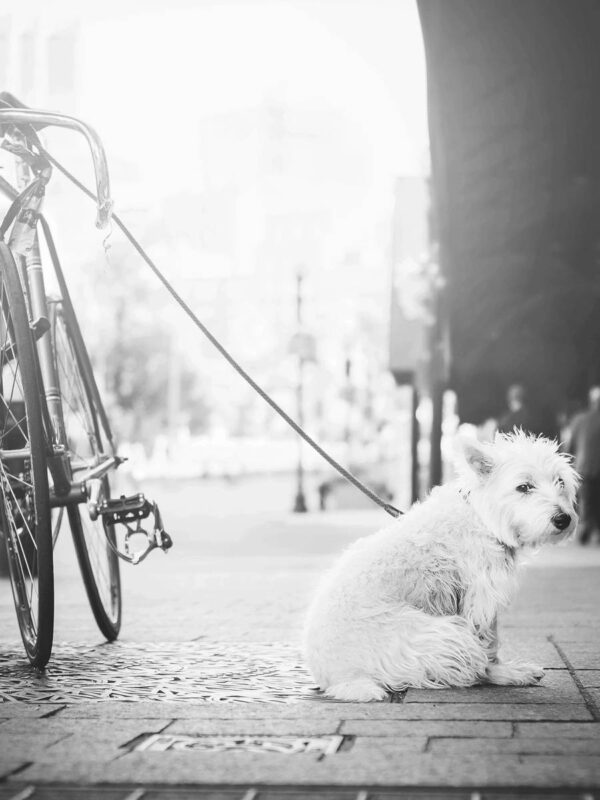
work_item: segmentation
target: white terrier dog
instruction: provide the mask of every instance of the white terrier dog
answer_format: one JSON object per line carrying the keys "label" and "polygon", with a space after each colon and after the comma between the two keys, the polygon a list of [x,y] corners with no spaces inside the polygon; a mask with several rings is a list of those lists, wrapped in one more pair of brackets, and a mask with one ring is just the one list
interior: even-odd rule
{"label": "white terrier dog", "polygon": [[386,693],[411,687],[436,688],[487,683],[510,685],[536,684],[544,674],[541,668],[527,664],[497,660],[496,617],[499,609],[508,604],[520,554],[548,542],[561,542],[573,532],[578,522],[574,507],[578,478],[568,459],[551,440],[529,436],[520,431],[509,435],[498,434],[493,444],[483,444],[474,440],[462,440],[463,459],[457,465],[459,476],[457,481],[435,489],[423,503],[414,505],[407,514],[379,532],[359,540],[348,549],[320,587],[307,619],[305,646],[307,660],[315,680],[328,697],[349,701],[384,700]]}

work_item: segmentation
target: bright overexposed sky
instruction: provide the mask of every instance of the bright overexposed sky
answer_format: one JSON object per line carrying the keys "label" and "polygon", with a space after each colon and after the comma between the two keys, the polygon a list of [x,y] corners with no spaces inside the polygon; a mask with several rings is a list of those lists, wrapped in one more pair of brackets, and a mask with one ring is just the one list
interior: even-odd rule
{"label": "bright overexposed sky", "polygon": [[[428,169],[425,73],[421,32],[415,0],[208,0],[159,3],[154,0],[106,0],[100,4],[85,0],[35,0],[23,5],[13,0],[18,16],[37,17],[42,26],[60,27],[60,20],[78,19],[82,31],[79,80],[82,88],[77,111],[95,124],[113,155],[142,163],[151,158],[163,165],[178,157],[177,148],[196,119],[234,110],[255,107],[268,98],[299,104],[326,103],[356,120],[377,149],[382,169],[398,174],[422,173]],[[167,158],[155,159],[158,147]]]}
{"label": "bright overexposed sky", "polygon": [[[324,404],[336,418],[338,386],[347,356],[352,355],[354,381],[385,370],[387,355],[386,324],[390,305],[391,243],[396,233],[397,178],[429,174],[425,63],[416,0],[20,0],[4,0],[9,6],[13,84],[3,87],[20,95],[24,37],[37,38],[36,84],[22,99],[29,104],[74,114],[94,126],[107,149],[116,207],[191,303],[243,361],[254,363],[260,380],[293,386],[295,372],[285,373],[286,340],[295,328],[295,272],[301,263],[305,268],[306,322],[320,339],[318,384],[332,395]],[[69,253],[74,281],[86,281],[80,266],[88,229],[93,228],[93,210],[72,191],[57,195],[62,182],[56,178],[57,198],[48,197],[62,251]],[[223,361],[215,365],[203,351],[189,345],[190,327],[175,309],[167,322],[188,361],[212,387],[214,406],[229,408],[238,399],[239,379]],[[44,78],[46,43],[62,31],[76,32],[76,79],[70,93],[52,95]],[[90,184],[89,153],[71,132],[45,131],[46,147]],[[100,310],[90,330],[101,341],[106,323]],[[172,310],[161,298],[160,314]],[[278,147],[284,154],[277,172]]]}

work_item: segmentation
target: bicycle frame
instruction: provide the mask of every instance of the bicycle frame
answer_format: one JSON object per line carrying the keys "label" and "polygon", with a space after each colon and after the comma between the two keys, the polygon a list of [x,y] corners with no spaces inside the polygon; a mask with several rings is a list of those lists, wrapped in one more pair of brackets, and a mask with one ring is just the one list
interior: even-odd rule
{"label": "bicycle frame", "polygon": [[[38,353],[50,419],[46,420],[49,430],[57,430],[62,425],[61,416],[57,412],[60,401],[51,349],[48,346],[51,340],[45,335],[45,330],[41,330],[38,340]],[[60,446],[55,441],[52,450],[48,455],[55,485],[63,487],[58,497],[51,497],[51,505],[62,506],[74,502],[84,502],[86,496],[79,481],[74,491],[68,476],[68,471],[63,461]],[[86,370],[86,378],[92,390],[93,398],[112,455],[102,467],[79,476],[80,481],[96,478],[100,478],[110,470],[117,467],[122,460],[117,456],[110,424],[104,409],[92,370]],[[44,216],[38,210],[38,218],[59,287],[63,306],[72,310],[72,303],[62,268],[50,229]],[[39,258],[39,247],[35,246],[35,254],[27,271],[29,281],[34,282],[35,288],[29,294],[36,299],[38,320],[47,319],[48,311],[41,262]],[[8,198],[13,201],[19,197],[19,191],[0,175],[0,191]],[[17,451],[1,454],[5,458],[18,458],[27,454]],[[80,335],[76,316],[73,311],[72,321]]]}
{"label": "bicycle frame", "polygon": [[[77,131],[85,136],[91,152],[96,179],[97,227],[104,228],[111,219],[112,204],[106,156],[95,130],[76,119],[65,115],[20,108],[0,109],[0,131],[5,133],[0,145],[14,155],[17,161],[18,188],[0,177],[0,188],[13,202],[0,228],[2,236],[12,224],[8,245],[20,266],[22,285],[32,322],[30,323],[38,355],[39,383],[45,398],[42,408],[43,423],[46,430],[47,462],[54,486],[50,493],[50,506],[57,507],[86,503],[90,518],[95,521],[101,515],[113,525],[120,523],[126,526],[125,554],[111,546],[119,557],[134,564],[140,563],[155,547],[166,550],[171,546],[171,540],[164,530],[156,503],[149,503],[142,494],[114,501],[104,496],[102,478],[124,461],[116,453],[110,427],[87,355],[80,359],[89,394],[98,416],[96,435],[102,430],[111,454],[101,452],[95,464],[77,465],[65,446],[67,439],[63,421],[61,397],[53,347],[38,235],[38,222],[43,233],[60,288],[62,305],[75,336],[75,348],[85,353],[85,347],[50,230],[41,212],[46,185],[52,174],[51,156],[47,156],[35,132],[35,126],[57,126]],[[148,541],[145,549],[132,554],[129,549],[129,537],[142,532]],[[26,451],[0,451],[0,459],[27,457]],[[141,528],[141,521],[151,514],[155,521],[152,535]]]}
{"label": "bicycle frame", "polygon": [[[48,324],[49,313],[36,223],[40,220],[45,187],[51,177],[52,169],[48,161],[39,156],[32,169],[31,151],[22,132],[16,127],[11,133],[6,147],[17,159],[18,185],[16,189],[3,179],[0,188],[19,206],[8,243],[10,249],[19,256],[23,285],[33,322],[32,326],[36,340],[40,377],[46,401],[43,407],[48,444],[48,465],[55,485],[49,501],[54,508],[88,501],[89,490],[88,483],[96,488],[96,482],[121,462],[114,452],[94,468],[74,477],[71,462],[61,442],[66,441],[61,412],[61,399]],[[97,225],[106,224],[113,204],[107,194],[109,184],[106,160],[102,147],[95,133],[77,121],[57,115],[20,111],[0,111],[0,125],[5,121],[23,121],[44,124],[57,124],[57,118],[67,127],[87,131],[95,167],[99,200]],[[53,263],[63,296],[63,302],[70,303],[65,281],[47,225],[41,227],[47,235]],[[97,406],[101,410],[103,421],[107,422],[92,373],[89,374]],[[14,453],[2,453],[2,457],[15,458]],[[97,508],[100,499],[95,495],[93,507]],[[114,451],[109,429],[108,442]]]}

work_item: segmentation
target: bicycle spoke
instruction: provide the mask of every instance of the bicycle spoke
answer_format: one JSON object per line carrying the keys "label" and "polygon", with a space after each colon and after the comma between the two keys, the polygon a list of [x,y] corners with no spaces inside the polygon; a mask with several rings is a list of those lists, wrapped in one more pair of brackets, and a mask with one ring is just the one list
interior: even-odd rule
{"label": "bicycle spoke", "polygon": [[85,390],[78,372],[68,368],[64,357],[68,355],[71,365],[77,362],[70,343],[61,330],[60,339],[60,349],[57,335],[57,344],[58,354],[57,359],[62,399],[72,413],[73,417],[77,420],[83,431],[88,435],[92,427],[91,421],[85,412],[87,404]]}
{"label": "bicycle spoke", "polygon": [[[16,497],[8,479],[7,474],[4,468],[4,464],[0,461],[0,468],[5,479],[5,485],[10,493],[12,497],[16,507],[20,508],[19,502]],[[37,545],[35,536],[32,532],[27,523],[22,513],[21,515],[24,525],[26,525],[29,536],[34,546],[37,551]]]}
{"label": "bicycle spoke", "polygon": [[[34,609],[37,604],[33,602],[34,596],[35,580],[27,566],[28,577],[23,569],[23,561],[21,556],[22,550],[18,544],[15,550],[16,560],[21,576],[19,583],[25,591],[29,621],[33,629],[34,635],[37,628],[37,613]],[[26,588],[29,586],[32,587],[30,591]],[[25,558],[25,563],[28,563],[23,553],[23,558]],[[36,600],[39,594],[36,591]]]}
{"label": "bicycle spoke", "polygon": [[[18,381],[19,369],[12,369],[12,365],[8,365],[12,378],[12,382],[7,402],[4,390],[1,399],[9,415],[12,419],[14,423],[10,430],[18,428],[23,437],[26,438],[26,433],[22,428],[20,423],[26,420],[26,416],[20,420],[17,420],[11,407],[11,402],[21,402],[23,398],[23,392],[21,384]],[[9,432],[6,427],[8,416],[5,416],[2,432],[0,434],[0,441]],[[19,390],[19,397],[17,401],[13,400],[15,385]],[[5,372],[0,372],[3,378]]]}
{"label": "bicycle spoke", "polygon": [[[63,401],[72,413],[74,418],[79,422],[81,430],[87,440],[92,436],[93,426],[88,414],[84,414],[87,408],[87,404],[83,398],[86,398],[85,389],[82,383],[79,373],[69,373],[63,359],[59,355],[58,360],[59,372],[62,377],[60,381],[62,391]],[[84,462],[86,459],[74,446],[74,438],[73,434],[70,438],[69,445],[71,452]],[[76,358],[75,357],[68,343],[62,342],[62,348],[68,348],[72,359]]]}
{"label": "bicycle spoke", "polygon": [[[110,577],[106,570],[106,555],[108,546],[103,531],[97,531],[91,532],[82,519],[82,525],[84,529],[84,535],[88,544],[95,540],[104,542],[104,558],[102,558],[102,551],[97,545],[92,545],[91,551],[93,551],[95,564],[104,582],[110,585]],[[88,552],[90,552],[90,547],[88,547]]]}
{"label": "bicycle spoke", "polygon": [[[12,506],[10,503],[7,508],[11,530],[7,535],[12,535],[11,539],[13,543],[13,551],[16,557],[16,563],[21,574],[21,580],[19,583],[24,587],[27,594],[27,603],[30,619],[35,631],[37,628],[37,613],[34,609],[33,598],[36,587],[36,580],[34,577],[37,565],[37,546],[32,569],[30,569],[26,553],[25,553],[19,532],[19,528],[13,514]],[[35,591],[37,601],[39,601],[39,593]],[[23,566],[24,562],[27,574],[26,576]],[[27,590],[28,583],[31,588],[29,592]]]}
{"label": "bicycle spoke", "polygon": [[[1,399],[5,406],[8,413],[13,420],[15,424],[12,428],[17,427],[25,437],[25,433],[20,426],[20,422],[16,419],[10,406],[10,402],[13,396],[13,392],[16,380],[16,373],[13,379],[13,383],[11,387],[11,392],[8,403],[3,395]],[[4,438],[7,433],[6,428],[7,417],[5,417],[4,422],[3,429],[0,435],[0,439]]]}
{"label": "bicycle spoke", "polygon": [[18,430],[25,441],[27,439],[27,435],[26,430],[21,427],[21,423],[26,421],[26,417],[24,417],[19,420],[17,420],[9,406],[6,406],[9,416],[13,418],[14,424],[6,431],[6,421],[8,418],[8,416],[5,417],[4,424],[4,428],[0,435],[0,442],[10,433],[15,430]]}
{"label": "bicycle spoke", "polygon": [[21,418],[20,420],[16,420],[13,415],[13,419],[15,419],[15,424],[3,432],[1,438],[8,435],[15,430],[19,430],[25,438],[25,430],[21,427],[21,423],[26,422],[26,416]]}
{"label": "bicycle spoke", "polygon": [[29,483],[19,476],[18,476],[13,473],[7,471],[3,467],[3,471],[6,476],[13,481],[15,481],[29,489],[34,489],[33,484]]}

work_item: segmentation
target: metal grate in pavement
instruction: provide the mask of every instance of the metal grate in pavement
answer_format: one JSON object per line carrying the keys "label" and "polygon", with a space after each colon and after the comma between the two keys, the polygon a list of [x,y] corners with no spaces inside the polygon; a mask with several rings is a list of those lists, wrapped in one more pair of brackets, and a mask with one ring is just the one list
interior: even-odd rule
{"label": "metal grate in pavement", "polygon": [[35,671],[28,665],[20,645],[0,647],[0,702],[53,703],[101,702],[109,700],[132,701],[260,702],[285,703],[317,696],[310,677],[302,665],[298,649],[286,644],[174,642],[133,644],[116,642],[97,645],[56,645],[51,661],[43,673]]}
{"label": "metal grate in pavement", "polygon": [[311,753],[325,756],[336,753],[340,748],[345,739],[353,741],[353,737],[346,737],[342,735],[329,735],[308,737],[286,736],[222,736],[163,734],[147,734],[132,747],[132,751],[156,752],[177,751],[227,752],[236,750],[255,753],[274,752],[291,755]]}

